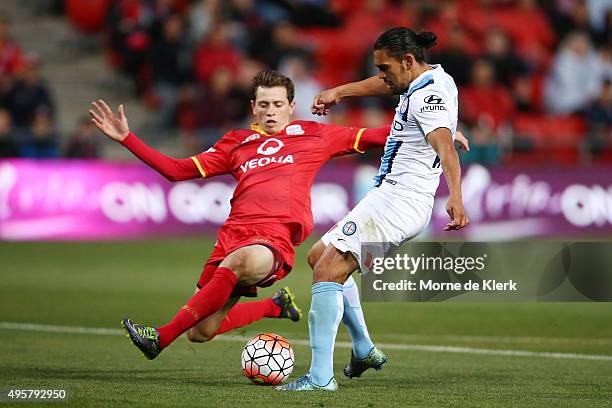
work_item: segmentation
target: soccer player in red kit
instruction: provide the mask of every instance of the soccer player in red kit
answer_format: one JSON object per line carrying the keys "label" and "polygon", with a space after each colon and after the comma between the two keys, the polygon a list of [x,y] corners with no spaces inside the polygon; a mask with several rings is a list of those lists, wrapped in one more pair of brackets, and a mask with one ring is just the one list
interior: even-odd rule
{"label": "soccer player in red kit", "polygon": [[[291,80],[276,71],[262,71],[254,78],[252,108],[256,121],[250,129],[239,129],[227,132],[211,149],[186,159],[171,158],[147,146],[130,131],[122,104],[115,115],[102,100],[94,102],[90,113],[93,123],[110,138],[121,143],[140,159],[171,181],[211,177],[222,174],[231,174],[238,183],[232,199],[230,216],[219,231],[217,242],[198,282],[198,290],[168,324],[158,327],[144,326],[127,319],[122,320],[122,325],[135,345],[151,360],[183,333],[192,341],[205,341],[215,335],[249,323],[266,314],[244,316],[253,305],[242,303],[240,313],[231,311],[241,297],[256,294],[256,287],[266,287],[286,276],[293,267],[294,247],[301,244],[313,229],[310,196],[310,190],[317,171],[332,157],[363,151],[374,146],[384,146],[390,127],[370,129],[337,126],[308,121],[289,121],[294,108],[294,89]],[[266,305],[276,313],[281,313],[279,306],[269,301]]]}

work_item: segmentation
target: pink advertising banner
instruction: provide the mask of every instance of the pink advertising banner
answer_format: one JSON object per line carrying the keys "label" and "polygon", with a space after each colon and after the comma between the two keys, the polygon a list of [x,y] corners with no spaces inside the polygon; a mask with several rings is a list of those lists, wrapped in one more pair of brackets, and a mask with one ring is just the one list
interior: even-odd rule
{"label": "pink advertising banner", "polygon": [[[41,161],[17,159],[0,161],[0,240],[71,240],[126,239],[215,232],[229,214],[229,203],[236,182],[228,176],[204,180],[171,183],[141,163],[117,163],[98,161]],[[522,171],[486,168],[474,165],[464,170],[463,188],[466,207],[472,223],[462,234],[470,240],[500,240],[544,236],[592,236],[602,234],[612,236],[612,168],[573,169],[564,172],[538,170]],[[317,232],[323,232],[344,216],[372,185],[371,177],[375,171],[373,167],[344,165],[324,168],[318,175],[312,190],[313,211]],[[446,192],[445,182],[441,180],[431,224],[425,236],[451,238],[442,231],[448,217],[445,212]]]}

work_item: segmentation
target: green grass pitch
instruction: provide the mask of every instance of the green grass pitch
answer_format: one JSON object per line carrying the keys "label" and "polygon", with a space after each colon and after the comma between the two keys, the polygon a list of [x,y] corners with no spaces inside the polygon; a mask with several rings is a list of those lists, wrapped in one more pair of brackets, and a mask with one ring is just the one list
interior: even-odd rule
{"label": "green grass pitch", "polygon": [[[182,337],[155,360],[146,362],[125,337],[116,334],[121,317],[128,316],[145,323],[164,324],[193,292],[194,284],[214,242],[206,237],[147,241],[88,243],[0,243],[0,388],[66,388],[70,394],[67,406],[150,406],[154,404],[177,406],[321,407],[460,406],[514,407],[519,406],[561,407],[612,406],[612,359],[563,358],[570,354],[612,356],[612,304],[599,303],[364,303],[364,311],[374,342],[381,343],[390,360],[381,372],[366,372],[362,379],[346,380],[340,372],[351,353],[344,342],[350,340],[344,327],[340,329],[334,367],[340,386],[339,393],[279,393],[268,387],[253,385],[240,372],[240,355],[244,339],[261,332],[275,332],[293,341],[297,364],[292,379],[306,372],[310,359],[306,318],[298,323],[270,318],[207,344],[192,344]],[[281,283],[293,288],[305,312],[309,310],[311,274],[304,260],[310,241],[298,249],[296,270]],[[30,331],[8,327],[6,322],[114,329],[105,334]],[[494,350],[529,351],[505,355]],[[260,297],[272,293],[274,287],[260,291]],[[542,356],[541,352],[560,353]]]}

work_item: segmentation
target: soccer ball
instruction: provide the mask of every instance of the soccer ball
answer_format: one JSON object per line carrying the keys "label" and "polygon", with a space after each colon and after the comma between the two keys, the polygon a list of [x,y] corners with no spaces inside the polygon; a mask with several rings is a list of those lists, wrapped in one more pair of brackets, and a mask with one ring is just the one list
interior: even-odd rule
{"label": "soccer ball", "polygon": [[283,382],[292,373],[294,366],[294,353],[292,348],[288,341],[281,336],[271,333],[257,335],[249,341],[245,346],[242,353],[242,369],[247,378],[257,384],[277,385]]}

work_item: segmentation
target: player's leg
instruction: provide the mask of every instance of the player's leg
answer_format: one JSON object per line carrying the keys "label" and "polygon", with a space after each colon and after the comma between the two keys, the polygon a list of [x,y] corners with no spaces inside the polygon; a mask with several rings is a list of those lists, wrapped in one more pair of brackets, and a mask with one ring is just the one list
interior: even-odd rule
{"label": "player's leg", "polygon": [[[358,289],[352,274],[343,285],[344,314],[341,321],[346,325],[351,336],[352,344],[352,349],[351,358],[348,365],[344,368],[344,374],[349,377],[358,377],[366,370],[371,367],[379,369],[386,360],[385,354],[375,347],[369,335],[359,297]],[[313,269],[326,247],[323,241],[319,240],[313,246],[309,252],[308,257],[309,266]],[[373,361],[369,358],[371,353],[375,354]]]}
{"label": "player's leg", "polygon": [[212,277],[181,309],[169,323],[157,329],[136,324],[129,319],[125,319],[122,324],[135,345],[150,359],[154,358],[180,335],[220,310],[228,301],[234,288],[238,284],[245,286],[251,286],[261,281],[269,275],[274,265],[274,256],[270,248],[262,245],[249,245],[251,246],[240,247],[226,256],[214,273]]}
{"label": "player's leg", "polygon": [[367,357],[370,351],[375,347],[369,335],[360,301],[358,288],[353,276],[349,276],[343,287],[344,314],[342,320],[347,327],[352,339],[352,356],[358,359],[363,359]]}
{"label": "player's leg", "polygon": [[312,294],[312,302],[309,317],[309,328],[312,352],[312,358],[310,370],[310,375],[315,384],[325,386],[333,381],[333,350],[338,327],[344,313],[343,285],[352,272],[358,268],[358,264],[351,252],[342,252],[330,244],[324,251],[314,268]]}
{"label": "player's leg", "polygon": [[239,248],[228,255],[221,263],[213,275],[212,279],[195,294],[179,312],[170,323],[159,328],[161,348],[165,348],[181,334],[218,311],[226,304],[234,288],[238,284],[245,286],[249,286],[259,282],[270,273],[274,259],[272,251],[268,247],[261,245],[253,245]]}
{"label": "player's leg", "polygon": [[359,265],[351,252],[342,252],[330,244],[323,252],[314,269],[311,308],[309,314],[309,329],[312,357],[310,369],[308,374],[289,384],[278,388],[284,390],[313,390],[320,389],[333,391],[337,389],[337,385],[333,375],[333,350],[338,327],[343,315],[344,302],[342,294],[343,284],[350,275]]}
{"label": "player's leg", "polygon": [[240,303],[236,304],[219,319],[220,312],[201,322],[188,332],[189,340],[196,342],[203,342],[211,340],[217,335],[237,329],[251,324],[264,318],[286,318],[296,322],[300,320],[302,313],[295,300],[295,297],[289,288],[286,287],[279,290],[271,297],[260,300]]}
{"label": "player's leg", "polygon": [[[236,305],[240,298],[239,296],[231,296],[223,307],[218,311],[206,319],[201,321],[196,325],[187,331],[187,338],[192,342],[206,342],[212,339],[225,318]],[[196,289],[196,293],[201,289]]]}

